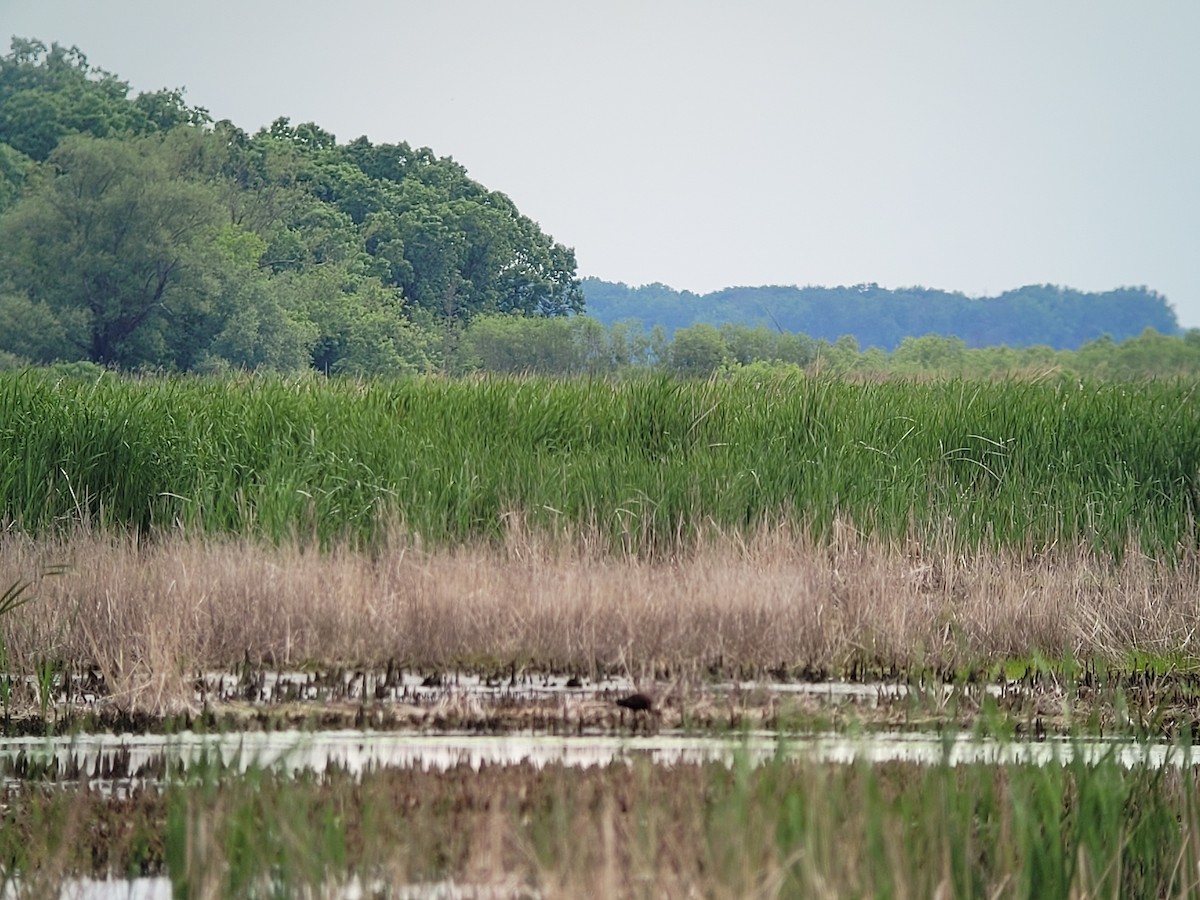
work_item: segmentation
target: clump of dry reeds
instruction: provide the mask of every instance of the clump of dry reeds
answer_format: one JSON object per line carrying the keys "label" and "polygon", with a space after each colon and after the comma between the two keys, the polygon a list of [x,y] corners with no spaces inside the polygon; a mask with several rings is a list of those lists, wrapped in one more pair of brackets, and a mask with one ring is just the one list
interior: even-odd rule
{"label": "clump of dry reeds", "polygon": [[45,659],[99,669],[115,703],[132,708],[167,709],[188,699],[195,673],[250,662],[268,667],[384,665],[389,661],[430,669],[518,665],[587,673],[620,671],[637,679],[808,668],[837,674],[852,665],[951,666],[1018,657],[1119,658],[1131,651],[1191,655],[1200,614],[1200,561],[1190,556],[1164,565],[1129,548],[1119,562],[1098,558],[1081,545],[1038,555],[982,549],[971,554],[893,544],[861,535],[844,522],[823,542],[786,527],[763,529],[748,539],[716,536],[673,558],[653,561],[613,555],[584,538],[557,542],[514,528],[507,543],[420,551],[402,540],[367,553],[338,548],[322,553],[296,545],[274,546],[238,540],[165,536],[149,541],[86,532],[40,542],[12,536],[0,540],[0,573],[34,573],[61,564],[67,571],[34,584],[36,598],[2,619],[0,629],[14,671],[30,672]]}

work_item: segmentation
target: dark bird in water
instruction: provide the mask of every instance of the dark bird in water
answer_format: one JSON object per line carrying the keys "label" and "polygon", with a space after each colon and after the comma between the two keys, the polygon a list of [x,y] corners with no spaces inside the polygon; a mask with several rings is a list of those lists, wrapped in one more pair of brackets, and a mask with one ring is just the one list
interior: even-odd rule
{"label": "dark bird in water", "polygon": [[654,707],[654,702],[652,697],[645,693],[641,692],[636,693],[620,698],[615,701],[618,706],[635,712],[645,712],[652,711]]}

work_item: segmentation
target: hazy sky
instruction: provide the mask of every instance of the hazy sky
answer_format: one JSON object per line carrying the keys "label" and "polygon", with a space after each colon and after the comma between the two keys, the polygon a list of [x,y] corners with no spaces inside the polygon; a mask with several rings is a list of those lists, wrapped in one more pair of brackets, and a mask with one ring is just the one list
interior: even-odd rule
{"label": "hazy sky", "polygon": [[504,192],[556,239],[576,249],[580,273],[635,284],[660,282],[699,293],[731,285],[879,283],[889,287],[916,285],[991,294],[1028,283],[1053,283],[1089,290],[1144,284],[1168,296],[1186,326],[1200,326],[1200,3],[1195,0],[747,0],[422,0],[286,0],[0,0],[0,33],[78,45],[94,64],[114,72],[140,90],[184,86],[189,101],[252,131],[280,116],[317,123],[345,142],[365,133],[373,142],[408,142],[454,158],[487,187]]}

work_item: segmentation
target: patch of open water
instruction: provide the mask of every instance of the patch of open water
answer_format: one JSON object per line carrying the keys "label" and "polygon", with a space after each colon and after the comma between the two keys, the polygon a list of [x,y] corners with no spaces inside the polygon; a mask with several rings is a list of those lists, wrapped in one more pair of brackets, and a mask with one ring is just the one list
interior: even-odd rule
{"label": "patch of open water", "polygon": [[[173,900],[171,883],[167,877],[141,877],[130,879],[112,879],[104,880],[87,878],[69,879],[59,889],[58,900]],[[514,900],[539,896],[523,886],[502,884],[496,885],[464,885],[450,881],[387,887],[387,896],[399,900]],[[356,878],[342,885],[328,885],[320,895],[335,900],[361,900],[379,895],[385,889],[379,885],[365,885]],[[19,884],[11,881],[0,886],[0,900],[17,900],[22,896]]]}
{"label": "patch of open water", "polygon": [[659,766],[714,761],[730,763],[740,756],[757,765],[777,756],[832,763],[907,761],[923,764],[1047,764],[1081,758],[1090,761],[1109,755],[1124,766],[1190,765],[1192,755],[1176,743],[1152,743],[1118,739],[1048,737],[1040,741],[999,740],[962,734],[882,731],[852,735],[828,733],[793,735],[759,730],[728,736],[697,735],[674,731],[644,734],[566,736],[513,733],[495,735],[338,730],[313,732],[291,731],[213,734],[139,735],[86,734],[57,738],[24,737],[0,740],[0,768],[10,782],[30,773],[48,780],[85,780],[114,786],[157,779],[205,760],[239,772],[252,765],[293,772],[321,772],[333,766],[354,775],[374,769],[417,767],[432,771],[466,767],[529,765],[601,766],[643,758]]}
{"label": "patch of open water", "polygon": [[[512,673],[511,677],[491,677],[462,673],[426,676],[411,672],[391,673],[367,670],[342,670],[324,673],[260,670],[241,673],[211,672],[200,679],[196,700],[211,698],[220,700],[249,699],[257,702],[351,700],[405,701],[418,704],[434,702],[450,693],[486,702],[526,702],[563,698],[610,699],[639,689],[632,678],[614,675],[598,680]],[[761,692],[779,695],[808,695],[833,699],[852,699],[867,702],[905,697],[915,689],[903,681],[765,681],[743,680],[713,682],[704,687],[714,695]],[[955,690],[955,685],[931,682],[916,686],[920,691],[948,694]],[[978,687],[985,693],[999,696],[1008,685],[989,682]]]}

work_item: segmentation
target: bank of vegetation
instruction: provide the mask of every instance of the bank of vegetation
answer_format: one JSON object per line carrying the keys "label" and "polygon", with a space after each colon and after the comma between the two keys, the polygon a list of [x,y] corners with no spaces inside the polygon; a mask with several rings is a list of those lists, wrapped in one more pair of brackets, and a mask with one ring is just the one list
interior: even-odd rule
{"label": "bank of vegetation", "polygon": [[592,535],[613,551],[649,558],[687,548],[710,531],[733,535],[787,522],[799,531],[822,537],[840,520],[868,534],[927,543],[1038,549],[1080,542],[1106,555],[1123,551],[1131,538],[1149,554],[1168,555],[1194,540],[1194,516],[1200,497],[1200,409],[1191,383],[1080,383],[1073,380],[1021,381],[850,382],[792,375],[699,382],[656,377],[620,381],[514,378],[329,381],[319,378],[59,378],[30,372],[0,376],[0,512],[8,526],[35,535],[77,524],[147,533],[160,529],[366,545],[399,529],[432,546],[501,539],[514,518],[535,531]]}
{"label": "bank of vegetation", "polygon": [[403,885],[492,896],[576,897],[589,893],[615,898],[659,896],[750,897],[1075,897],[1185,897],[1199,890],[1200,829],[1194,769],[1123,768],[1114,753],[1097,761],[1045,765],[820,765],[777,760],[755,769],[738,756],[731,767],[718,763],[664,767],[644,761],[583,769],[525,766],[370,772],[358,778],[336,771],[297,778],[258,769],[226,780],[218,768],[135,790],[127,800],[107,799],[102,791],[60,787],[48,793],[35,782],[10,791],[1,815],[0,860],[16,869],[25,891],[54,896],[65,873],[104,877],[110,872],[169,876],[175,896],[330,896],[352,878],[360,890],[388,895]]}
{"label": "bank of vegetation", "polygon": [[[1199,606],[1200,553],[1169,562],[1149,559],[1132,546],[1117,564],[1075,544],[1033,553],[1024,548],[966,553],[935,546],[889,545],[844,527],[822,542],[782,527],[708,542],[685,557],[653,562],[619,556],[584,538],[565,544],[513,527],[502,546],[415,547],[403,537],[367,552],[317,552],[293,542],[277,547],[233,537],[158,536],[153,542],[101,532],[32,541],[12,534],[0,537],[0,572],[37,573],[60,567],[26,587],[25,604],[0,618],[0,656],[10,671],[31,674],[0,681],[0,716],[14,715],[14,728],[62,730],[110,713],[197,715],[210,704],[218,722],[231,710],[219,690],[198,688],[203,673],[236,672],[235,699],[248,694],[259,676],[308,671],[321,675],[326,706],[295,706],[286,693],[241,714],[263,724],[370,721],[463,728],[613,728],[617,709],[609,703],[563,703],[564,698],[483,706],[453,689],[459,672],[504,686],[575,675],[593,689],[605,690],[607,675],[671,690],[655,723],[664,728],[771,724],[803,730],[839,726],[969,727],[992,705],[1004,733],[1073,730],[1156,737],[1195,728],[1197,689],[1194,643]],[[768,694],[715,695],[707,688],[739,677],[767,682],[835,678],[904,681],[916,691],[889,702],[842,705],[837,694],[811,703],[786,692],[774,707]],[[390,682],[397,668],[445,682],[441,711],[373,701],[373,687]],[[984,685],[1006,684],[1003,698],[985,697]],[[75,675],[102,701],[86,703]]]}
{"label": "bank of vegetation", "polygon": [[747,369],[833,375],[856,379],[905,378],[1034,378],[1055,376],[1124,381],[1154,378],[1195,378],[1200,371],[1200,329],[1172,335],[1149,328],[1118,343],[1106,334],[1075,349],[1055,349],[1044,342],[1022,347],[999,344],[970,348],[963,339],[932,334],[903,338],[893,350],[861,345],[851,334],[829,340],[761,325],[697,323],[669,333],[660,326],[647,328],[641,321],[618,321],[607,326],[590,317],[546,318],[489,315],[478,317],[463,329],[452,353],[441,358],[441,370],[454,375],[484,373],[627,377],[662,373],[685,378],[734,377]]}

